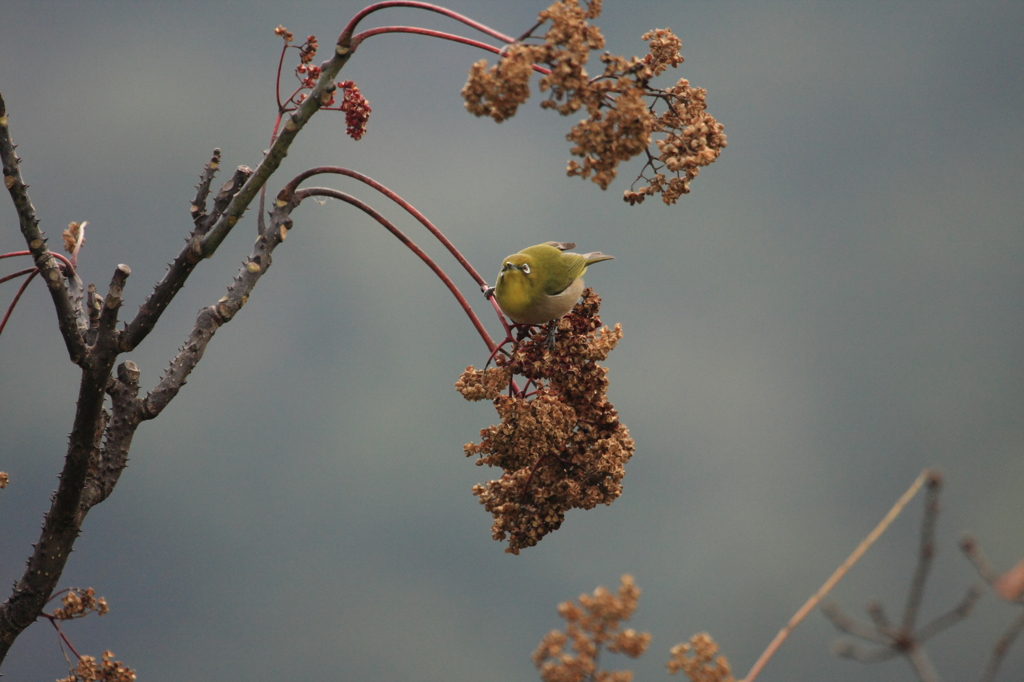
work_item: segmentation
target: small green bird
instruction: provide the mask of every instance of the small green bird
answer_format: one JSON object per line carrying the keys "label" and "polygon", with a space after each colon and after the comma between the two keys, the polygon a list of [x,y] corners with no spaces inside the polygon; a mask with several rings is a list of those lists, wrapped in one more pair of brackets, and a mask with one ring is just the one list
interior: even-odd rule
{"label": "small green bird", "polygon": [[579,299],[584,287],[583,275],[589,265],[614,258],[599,252],[580,254],[565,251],[575,247],[575,243],[548,242],[526,248],[506,258],[499,274],[494,292],[497,302],[503,312],[514,322],[521,325],[539,325],[561,317],[570,311]]}

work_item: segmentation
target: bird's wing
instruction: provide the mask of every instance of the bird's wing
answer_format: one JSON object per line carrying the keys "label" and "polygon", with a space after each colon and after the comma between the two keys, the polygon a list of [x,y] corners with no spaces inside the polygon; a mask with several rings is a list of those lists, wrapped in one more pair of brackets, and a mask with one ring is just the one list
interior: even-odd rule
{"label": "bird's wing", "polygon": [[567,261],[568,267],[566,281],[570,284],[584,273],[588,264],[586,255],[571,253],[565,253],[563,258],[571,257],[571,261]]}
{"label": "bird's wing", "polygon": [[550,242],[546,242],[545,245],[551,246],[560,250],[565,251],[569,249],[575,248],[576,244],[567,242],[556,242],[552,241]]}

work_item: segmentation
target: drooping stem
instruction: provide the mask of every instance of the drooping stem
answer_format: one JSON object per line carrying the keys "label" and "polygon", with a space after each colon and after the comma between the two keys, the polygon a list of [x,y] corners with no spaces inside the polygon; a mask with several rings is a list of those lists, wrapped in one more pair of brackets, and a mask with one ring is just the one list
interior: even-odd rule
{"label": "drooping stem", "polygon": [[343,192],[329,188],[307,188],[294,192],[292,200],[297,203],[311,196],[323,196],[340,200],[355,206],[374,219],[387,229],[420,258],[441,280],[455,297],[490,350],[494,350],[495,344],[461,292],[444,271],[417,245],[389,221],[367,204],[356,198]]}
{"label": "drooping stem", "polygon": [[[353,37],[353,46],[357,45],[365,39],[372,36],[390,33],[409,33],[429,36],[473,46],[497,54],[501,54],[503,50],[486,43],[454,34],[419,27],[401,26],[387,26],[368,30],[360,33]],[[534,64],[531,69],[541,74],[550,75],[551,69]]]}
{"label": "drooping stem", "polygon": [[75,656],[76,658],[80,660],[81,656],[67,637],[60,626],[56,618],[47,614],[43,614],[43,617],[47,618],[53,626],[57,632],[64,644],[67,645],[70,650]]}
{"label": "drooping stem", "polygon": [[[73,277],[74,275],[74,267],[71,261],[61,254],[54,252],[50,252],[50,255],[59,260],[69,268],[68,276]],[[33,255],[31,251],[24,250],[22,251],[17,251],[0,254],[0,259],[4,259],[10,257],[27,256]]]}
{"label": "drooping stem", "polygon": [[29,284],[39,273],[39,268],[33,268],[28,271],[31,273],[22,284],[7,310],[0,324],[0,334],[5,327],[9,318],[25,290]]}
{"label": "drooping stem", "polygon": [[32,273],[38,272],[38,268],[33,267],[31,268],[27,268],[0,278],[0,284],[5,282],[16,278],[22,276]]}
{"label": "drooping stem", "polygon": [[[515,39],[499,32],[483,24],[450,9],[429,3],[415,0],[387,0],[369,5],[354,16],[344,30],[341,36],[351,35],[359,23],[370,14],[383,9],[400,7],[420,9],[441,14],[462,23],[505,43],[513,43]],[[352,49],[356,47],[357,43],[353,42]]]}
{"label": "drooping stem", "polygon": [[376,190],[402,207],[436,237],[479,285],[483,288],[487,283],[445,235],[419,211],[393,191],[370,177],[353,170],[339,167],[328,166],[313,168],[299,174],[284,187],[279,194],[277,198],[284,200],[294,194],[298,185],[305,180],[318,174],[336,174],[354,178]]}

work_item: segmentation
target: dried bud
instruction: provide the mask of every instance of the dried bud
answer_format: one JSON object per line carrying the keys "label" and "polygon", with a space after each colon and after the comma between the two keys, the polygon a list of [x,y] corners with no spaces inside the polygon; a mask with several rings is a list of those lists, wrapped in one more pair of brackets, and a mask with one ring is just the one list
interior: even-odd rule
{"label": "dried bud", "polygon": [[73,255],[81,246],[85,240],[83,234],[87,222],[80,223],[76,222],[71,222],[68,226],[62,233],[63,246],[66,252]]}
{"label": "dried bud", "polygon": [[274,30],[275,34],[283,38],[286,44],[292,42],[293,38],[293,33],[282,26],[284,25],[278,25]]}

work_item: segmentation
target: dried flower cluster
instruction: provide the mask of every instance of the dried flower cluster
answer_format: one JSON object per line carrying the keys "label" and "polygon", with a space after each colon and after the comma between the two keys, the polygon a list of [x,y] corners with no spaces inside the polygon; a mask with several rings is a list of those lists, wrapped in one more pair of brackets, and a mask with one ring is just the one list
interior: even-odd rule
{"label": "dried flower cluster", "polygon": [[97,612],[101,617],[109,612],[109,607],[104,597],[96,598],[93,588],[82,590],[78,588],[70,588],[61,600],[63,606],[55,610],[51,615],[58,620],[67,620],[84,617],[91,612]]}
{"label": "dried flower cluster", "polygon": [[[462,92],[467,110],[478,116],[487,115],[500,122],[512,116],[529,95],[528,81],[535,63],[547,65],[549,72],[540,79],[539,89],[550,94],[541,107],[554,108],[565,116],[585,107],[588,117],[573,127],[566,137],[574,145],[570,151],[583,162],[569,161],[567,175],[589,178],[605,190],[617,174],[618,163],[646,153],[648,161],[631,188],[624,193],[624,199],[632,205],[642,202],[647,195],[661,194],[665,204],[671,204],[688,191],[700,167],[714,162],[727,144],[722,125],[706,112],[706,90],[691,87],[684,78],[668,89],[653,88],[648,81],[684,61],[679,52],[681,41],[668,29],[657,29],[643,35],[650,51],[643,58],[602,55],[604,73],[589,79],[585,67],[591,50],[604,48],[604,39],[599,29],[586,22],[600,14],[600,2],[580,5],[579,0],[559,0],[539,15],[539,22],[551,22],[542,44],[515,43],[504,51],[501,61],[489,68],[485,59],[473,64]],[[658,146],[657,156],[650,151],[652,140]],[[658,114],[659,105],[666,110]],[[673,175],[667,179],[664,170]]]}
{"label": "dried flower cluster", "polygon": [[98,663],[93,656],[84,655],[79,658],[78,664],[68,677],[56,681],[59,682],[132,682],[137,679],[135,672],[120,661],[114,660],[114,653],[108,650],[102,654],[102,661]]}
{"label": "dried flower cluster", "polygon": [[[604,682],[628,682],[633,678],[630,671],[602,671],[597,669],[597,658],[602,649],[636,658],[643,654],[652,639],[649,633],[639,633],[632,629],[621,630],[621,624],[629,619],[635,611],[640,593],[631,576],[623,574],[616,596],[603,587],[599,587],[590,595],[580,595],[578,605],[569,601],[561,603],[558,608],[559,615],[567,621],[565,631],[553,630],[545,635],[532,657],[544,682],[582,682],[586,680],[598,680]],[[566,650],[567,643],[571,647],[572,653]]]}
{"label": "dried flower cluster", "polygon": [[588,59],[590,50],[604,47],[604,39],[599,29],[586,23],[586,19],[598,16],[600,12],[600,2],[592,2],[581,8],[577,0],[560,0],[539,14],[538,23],[552,22],[541,44],[516,43],[506,48],[500,61],[488,69],[487,60],[481,60],[472,65],[468,80],[462,91],[466,108],[476,116],[487,115],[500,122],[514,115],[519,105],[525,102],[529,95],[528,81],[533,69],[533,64],[548,64],[550,72],[543,76],[539,85],[541,92],[550,91],[549,98],[541,105],[546,108],[556,108],[563,116],[581,108],[589,90],[589,84],[584,66]]}
{"label": "dried flower cluster", "polygon": [[[624,199],[632,205],[643,201],[644,197],[660,193],[665,204],[672,204],[682,195],[690,192],[689,183],[698,175],[699,167],[709,165],[716,160],[727,143],[722,125],[706,112],[706,89],[693,88],[686,79],[680,79],[676,85],[656,96],[667,105],[667,111],[656,120],[656,131],[664,134],[664,138],[655,140],[659,153],[657,157],[651,157],[644,169],[650,168],[655,174],[648,178],[643,171],[634,186],[624,194]],[[667,179],[662,171],[667,170],[675,175]],[[646,184],[636,188],[636,183],[644,180]]]}
{"label": "dried flower cluster", "polygon": [[[366,132],[366,128],[371,109],[367,100],[352,80],[337,82],[337,87],[343,91],[342,103],[336,106],[335,93],[326,94],[322,104],[323,109],[341,111],[346,114],[346,132],[353,140],[359,140]],[[299,87],[288,99],[284,106],[287,110],[302,103],[308,95],[303,90],[312,90],[321,75],[321,68],[311,63],[318,49],[318,39],[313,35],[309,35],[302,46],[291,46],[294,35],[280,24],[274,32],[284,40],[284,51],[291,47],[299,50],[300,63],[295,68],[295,74],[300,83]]]}
{"label": "dried flower cluster", "polygon": [[[581,302],[558,322],[558,332],[553,350],[543,329],[516,345],[508,357],[498,356],[496,369],[480,370],[468,367],[455,386],[468,400],[493,400],[502,423],[481,430],[481,442],[464,446],[466,457],[479,456],[475,464],[500,467],[505,473],[498,479],[474,487],[473,493],[493,516],[492,535],[498,541],[509,539],[506,551],[517,555],[522,548],[529,547],[560,526],[568,509],[610,504],[621,494],[625,463],[633,455],[634,443],[607,397],[607,369],[599,365],[622,337],[621,327],[603,328],[597,315],[601,298],[586,288]],[[525,377],[535,390],[509,391],[510,395],[500,395],[515,376]]]}
{"label": "dried flower cluster", "polygon": [[667,666],[670,674],[675,674],[682,670],[692,682],[734,682],[727,659],[723,656],[716,657],[718,646],[707,633],[698,633],[691,638],[690,643],[676,645],[670,650],[671,658]]}

